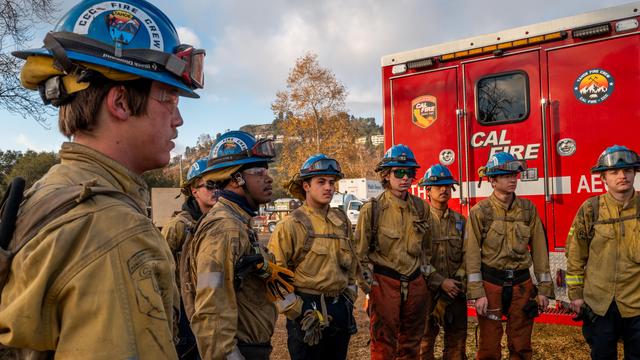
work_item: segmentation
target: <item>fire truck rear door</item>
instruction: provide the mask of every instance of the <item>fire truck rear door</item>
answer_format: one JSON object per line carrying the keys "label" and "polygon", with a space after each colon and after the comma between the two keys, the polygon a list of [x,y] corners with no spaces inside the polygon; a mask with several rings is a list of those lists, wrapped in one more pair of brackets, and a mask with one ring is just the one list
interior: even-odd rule
{"label": "fire truck rear door", "polygon": [[[618,37],[548,49],[545,54],[548,65],[548,79],[550,106],[550,121],[551,139],[550,143],[551,177],[568,179],[569,187],[554,193],[555,227],[553,243],[556,248],[564,248],[567,234],[576,211],[587,198],[605,192],[605,187],[598,175],[589,173],[603,149],[614,144],[625,145],[639,152],[638,134],[640,130],[640,105],[637,92],[640,82],[640,35],[636,33]],[[636,176],[636,191],[640,183],[640,176]]]}
{"label": "fire truck rear door", "polygon": [[485,166],[490,156],[496,152],[505,151],[527,161],[528,171],[522,174],[516,193],[533,201],[536,205],[543,221],[545,221],[544,176],[541,106],[540,65],[539,50],[535,49],[521,52],[463,62],[465,120],[466,124],[466,141],[468,155],[464,180],[469,192],[471,206],[491,194],[492,188],[485,178],[478,188],[479,177],[477,171],[481,166]]}
{"label": "fire truck rear door", "polygon": [[[441,163],[449,168],[455,178],[459,179],[460,157],[459,150],[462,146],[458,132],[458,119],[456,110],[458,109],[457,82],[458,66],[434,70],[395,77],[390,79],[392,115],[392,141],[395,145],[401,143],[409,146],[417,158],[420,168],[417,176],[421,178],[431,164]],[[412,191],[416,195],[426,198],[425,190],[414,185]],[[460,211],[460,201],[452,201],[449,206]],[[453,198],[459,199],[459,189],[453,193]]]}

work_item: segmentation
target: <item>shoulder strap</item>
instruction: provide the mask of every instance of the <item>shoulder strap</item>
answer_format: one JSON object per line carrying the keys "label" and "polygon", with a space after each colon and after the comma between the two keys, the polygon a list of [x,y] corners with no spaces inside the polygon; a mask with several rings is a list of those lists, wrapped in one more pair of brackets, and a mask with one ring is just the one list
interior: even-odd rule
{"label": "shoulder strap", "polygon": [[341,229],[343,230],[343,235],[346,239],[347,238],[349,234],[349,220],[347,215],[343,209],[341,208],[330,208],[329,211],[332,211],[342,220],[343,224]]}
{"label": "shoulder strap", "polygon": [[141,214],[146,215],[146,213],[140,206],[131,196],[113,188],[90,186],[90,183],[70,186],[62,187],[52,191],[46,195],[37,202],[37,206],[32,206],[28,212],[33,216],[19,216],[16,223],[16,232],[14,235],[15,243],[11,252],[16,253],[30,241],[43,228],[50,223],[71,210],[83,202],[97,195],[105,195],[116,199],[128,205]]}
{"label": "shoulder strap", "polygon": [[409,194],[412,200],[412,202],[418,213],[418,215],[420,219],[424,219],[425,215],[425,205],[424,200],[416,196]]}
{"label": "shoulder strap", "polygon": [[379,227],[379,217],[380,215],[379,202],[382,197],[383,193],[376,197],[372,197],[369,201],[371,204],[371,237],[369,240],[369,253],[375,252],[378,248],[378,239],[377,235]]}
{"label": "shoulder strap", "polygon": [[588,230],[589,238],[590,240],[594,235],[594,225],[598,222],[599,216],[599,203],[600,195],[599,195],[589,198],[588,200],[590,204],[591,208],[591,221],[589,222],[587,230]]}
{"label": "shoulder strap", "polygon": [[489,229],[493,221],[493,210],[489,200],[485,200],[478,203],[478,204],[482,213],[481,234],[481,246],[485,239]]}
{"label": "shoulder strap", "polygon": [[302,251],[296,259],[291,259],[289,265],[291,269],[295,269],[304,259],[311,248],[313,244],[315,237],[315,233],[312,226],[311,221],[305,213],[299,207],[290,213],[294,220],[300,223],[304,227],[305,231],[305,237],[303,243]]}

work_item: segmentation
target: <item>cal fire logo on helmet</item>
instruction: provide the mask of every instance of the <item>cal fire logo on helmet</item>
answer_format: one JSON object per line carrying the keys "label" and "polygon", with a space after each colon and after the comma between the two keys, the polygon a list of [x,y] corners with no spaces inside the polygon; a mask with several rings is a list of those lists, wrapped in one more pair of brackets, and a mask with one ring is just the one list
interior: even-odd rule
{"label": "cal fire logo on helmet", "polygon": [[237,154],[248,149],[248,148],[245,142],[239,139],[234,137],[230,137],[218,143],[213,149],[212,154],[217,154],[217,156],[220,156]]}
{"label": "cal fire logo on helmet", "polygon": [[418,126],[424,128],[431,126],[437,119],[437,97],[429,95],[425,95],[416,98],[412,100],[412,122]]}
{"label": "cal fire logo on helmet", "polygon": [[614,87],[614,77],[606,71],[601,69],[592,69],[584,72],[577,78],[574,84],[574,93],[577,99],[583,103],[588,104],[597,104],[607,99],[613,91]]}
{"label": "cal fire logo on helmet", "polygon": [[129,12],[121,10],[116,10],[107,16],[107,22],[112,40],[116,43],[120,43],[126,45],[134,38],[140,27],[140,22]]}

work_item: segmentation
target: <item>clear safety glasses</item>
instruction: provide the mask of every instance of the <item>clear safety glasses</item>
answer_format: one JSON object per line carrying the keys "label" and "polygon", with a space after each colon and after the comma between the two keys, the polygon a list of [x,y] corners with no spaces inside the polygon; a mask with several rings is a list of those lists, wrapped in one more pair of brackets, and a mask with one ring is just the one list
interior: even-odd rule
{"label": "clear safety glasses", "polygon": [[320,159],[313,163],[306,169],[301,169],[301,173],[304,174],[312,173],[316,172],[332,170],[336,172],[341,172],[341,168],[339,164],[336,160],[332,159]]}
{"label": "clear safety glasses", "polygon": [[195,88],[203,88],[204,84],[204,66],[205,50],[201,49],[196,49],[189,45],[180,45],[177,49],[175,55],[186,63],[181,75],[181,76],[186,84]]}
{"label": "clear safety glasses", "polygon": [[178,106],[180,97],[177,90],[157,87],[153,87],[149,94],[150,98],[160,103],[166,107],[172,112],[176,110]]}
{"label": "clear safety glasses", "polygon": [[253,167],[255,168],[250,168],[243,170],[243,174],[259,176],[268,176],[269,174],[269,169],[264,167]]}
{"label": "clear safety glasses", "polygon": [[635,152],[631,151],[617,151],[601,156],[598,162],[599,166],[609,167],[613,167],[617,165],[621,162],[628,165],[633,165],[640,164],[640,160]]}

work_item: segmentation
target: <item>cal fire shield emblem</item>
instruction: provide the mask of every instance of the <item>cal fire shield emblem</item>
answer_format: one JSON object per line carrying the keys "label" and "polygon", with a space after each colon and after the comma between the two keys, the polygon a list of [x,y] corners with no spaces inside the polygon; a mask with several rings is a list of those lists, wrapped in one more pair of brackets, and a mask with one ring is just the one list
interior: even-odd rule
{"label": "cal fire shield emblem", "polygon": [[614,89],[614,77],[606,71],[601,69],[592,69],[584,72],[577,78],[574,84],[574,94],[579,101],[586,104],[597,104],[607,99],[612,93]]}
{"label": "cal fire shield emblem", "polygon": [[416,125],[422,128],[426,128],[432,125],[437,119],[437,97],[429,95],[425,95],[416,98],[412,100],[412,122]]}

